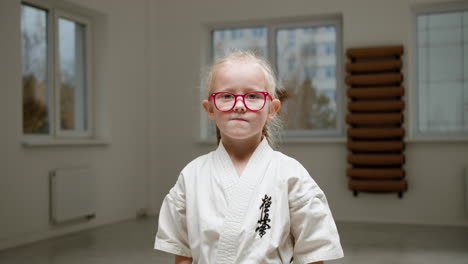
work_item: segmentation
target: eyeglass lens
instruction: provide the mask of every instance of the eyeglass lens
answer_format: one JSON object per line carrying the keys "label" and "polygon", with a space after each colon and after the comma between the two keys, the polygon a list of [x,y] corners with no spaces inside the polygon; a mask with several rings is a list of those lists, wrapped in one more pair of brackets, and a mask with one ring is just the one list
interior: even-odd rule
{"label": "eyeglass lens", "polygon": [[[253,93],[248,93],[244,95],[244,102],[247,108],[254,111],[260,110],[264,106],[266,98],[263,93],[255,92],[251,92]],[[215,96],[215,103],[217,108],[221,111],[226,111],[231,110],[234,106],[236,102],[236,98],[233,94],[229,93],[220,93]]]}

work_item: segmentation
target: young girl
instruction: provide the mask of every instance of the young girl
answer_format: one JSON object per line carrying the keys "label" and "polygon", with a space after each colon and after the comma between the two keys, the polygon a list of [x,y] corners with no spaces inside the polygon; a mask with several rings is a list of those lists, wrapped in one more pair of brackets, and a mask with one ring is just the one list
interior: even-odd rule
{"label": "young girl", "polygon": [[154,248],[174,254],[176,263],[222,264],[235,263],[289,263],[293,260],[295,264],[316,263],[343,257],[338,232],[324,194],[305,169],[298,161],[272,149],[271,144],[270,126],[282,104],[276,97],[276,81],[270,66],[263,60],[249,52],[234,52],[213,65],[207,80],[209,95],[202,103],[210,119],[216,121],[218,144],[217,149],[190,162],[182,171],[177,182],[166,197],[160,210],[159,224]]}

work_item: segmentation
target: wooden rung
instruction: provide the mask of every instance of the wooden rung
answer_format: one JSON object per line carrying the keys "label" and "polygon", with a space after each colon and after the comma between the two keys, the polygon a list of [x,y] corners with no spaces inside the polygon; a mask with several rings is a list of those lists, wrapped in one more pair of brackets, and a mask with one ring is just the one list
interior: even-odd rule
{"label": "wooden rung", "polygon": [[374,58],[395,57],[399,57],[403,54],[404,50],[402,45],[393,45],[391,46],[382,46],[366,47],[352,48],[348,48],[346,54],[348,58],[353,59],[365,59]]}
{"label": "wooden rung", "polygon": [[405,133],[404,128],[348,128],[347,133],[347,134],[349,138],[361,139],[389,139],[400,138],[404,137]]}
{"label": "wooden rung", "polygon": [[376,99],[389,98],[400,97],[404,95],[404,91],[403,87],[395,86],[392,86],[388,87],[380,87],[358,88],[348,88],[347,93],[348,97],[356,99]]}
{"label": "wooden rung", "polygon": [[395,165],[401,165],[405,162],[404,157],[402,154],[350,154],[348,157],[348,161],[350,164],[357,165],[382,166]]}
{"label": "wooden rung", "polygon": [[405,176],[405,172],[403,169],[399,168],[387,168],[383,169],[379,168],[366,169],[354,168],[349,168],[348,167],[347,172],[348,177],[350,177],[354,179],[401,179]]}
{"label": "wooden rung", "polygon": [[399,113],[381,114],[365,113],[367,114],[348,114],[346,117],[346,122],[351,125],[369,125],[373,126],[380,125],[397,125],[402,123],[403,121],[403,114]]}
{"label": "wooden rung", "polygon": [[349,73],[369,73],[374,72],[395,71],[399,71],[401,68],[401,61],[399,60],[385,60],[381,61],[377,61],[361,62],[347,63],[346,66],[346,71]]}
{"label": "wooden rung", "polygon": [[346,76],[345,81],[347,85],[354,86],[364,86],[381,85],[385,85],[400,84],[403,80],[403,75],[400,73],[381,73],[377,74],[368,74],[350,75]]}
{"label": "wooden rung", "polygon": [[348,103],[348,107],[349,111],[354,112],[383,112],[402,111],[404,108],[405,103],[401,100],[376,100],[372,101],[360,101],[350,102]]}
{"label": "wooden rung", "polygon": [[348,184],[349,189],[356,191],[369,192],[399,192],[407,190],[407,184],[406,180],[350,180]]}
{"label": "wooden rung", "polygon": [[347,143],[347,145],[348,149],[352,151],[365,152],[388,152],[401,151],[403,150],[405,146],[404,142],[400,141],[352,141]]}

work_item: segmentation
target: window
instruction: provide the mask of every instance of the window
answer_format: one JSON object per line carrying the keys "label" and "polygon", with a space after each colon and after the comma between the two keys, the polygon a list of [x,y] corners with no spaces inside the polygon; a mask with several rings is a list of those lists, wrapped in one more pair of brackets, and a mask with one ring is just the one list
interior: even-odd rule
{"label": "window", "polygon": [[224,29],[212,30],[212,43],[211,47],[212,53],[212,59],[216,60],[226,55],[233,50],[251,50],[265,57],[266,57],[267,43],[267,37],[266,28],[262,27],[252,27],[248,28]]}
{"label": "window", "polygon": [[23,134],[30,136],[42,136],[56,138],[87,138],[92,137],[91,89],[90,62],[90,24],[87,18],[61,10],[50,5],[38,5],[34,2],[23,2],[21,8],[22,73],[23,109]]}
{"label": "window", "polygon": [[[211,59],[215,60],[234,50],[251,50],[267,59],[274,66],[286,95],[282,103],[281,115],[284,121],[285,137],[331,137],[342,136],[341,89],[341,53],[341,20],[337,18],[325,20],[296,21],[290,24],[265,23],[251,26],[215,28],[211,29]],[[209,137],[214,134],[214,127],[209,127],[204,134]]]}
{"label": "window", "polygon": [[416,98],[417,102],[415,136],[427,136],[450,137],[468,136],[468,8],[463,10],[419,12],[416,15],[416,29],[417,33],[416,48],[416,58],[417,75],[416,82],[417,94]]}

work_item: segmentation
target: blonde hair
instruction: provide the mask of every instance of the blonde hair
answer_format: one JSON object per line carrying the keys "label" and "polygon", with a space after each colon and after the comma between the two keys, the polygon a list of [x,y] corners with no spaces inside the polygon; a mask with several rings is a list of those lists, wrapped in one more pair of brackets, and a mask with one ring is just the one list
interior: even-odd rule
{"label": "blonde hair", "polygon": [[[206,80],[206,88],[209,95],[213,90],[217,72],[224,66],[237,62],[248,62],[257,64],[264,75],[267,85],[266,90],[274,99],[278,99],[277,89],[278,83],[273,70],[269,63],[251,51],[235,51],[216,61],[209,70]],[[270,145],[275,146],[275,140],[278,136],[278,133],[281,127],[281,122],[277,114],[274,119],[266,122],[265,126],[263,127],[262,134],[267,140]],[[221,135],[218,127],[216,125],[216,135],[217,143],[219,143],[221,139]],[[271,103],[269,107],[273,107]]]}

